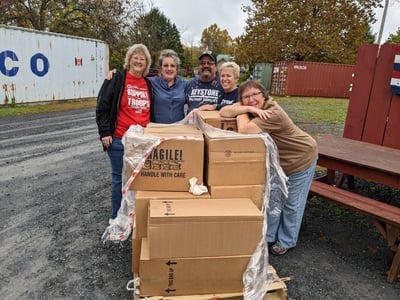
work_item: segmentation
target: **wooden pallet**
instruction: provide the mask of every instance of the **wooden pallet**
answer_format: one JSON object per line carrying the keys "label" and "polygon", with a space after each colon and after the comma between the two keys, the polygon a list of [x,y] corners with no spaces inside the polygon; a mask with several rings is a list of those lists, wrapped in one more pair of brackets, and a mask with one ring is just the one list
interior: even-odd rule
{"label": "wooden pallet", "polygon": [[286,300],[287,298],[287,287],[285,283],[285,281],[290,280],[289,276],[285,278],[280,278],[276,272],[275,268],[273,268],[270,264],[268,267],[268,272],[273,274],[274,280],[270,285],[267,293],[263,298],[263,300]]}
{"label": "wooden pallet", "polygon": [[[221,294],[212,294],[194,295],[172,296],[146,296],[134,295],[134,300],[218,300],[222,299],[229,300],[238,300],[243,299],[243,293],[223,293]],[[287,300],[287,287],[284,281],[290,280],[290,278],[280,278],[277,274],[275,269],[269,264],[268,272],[273,274],[274,280],[270,285],[267,293],[262,300]]]}

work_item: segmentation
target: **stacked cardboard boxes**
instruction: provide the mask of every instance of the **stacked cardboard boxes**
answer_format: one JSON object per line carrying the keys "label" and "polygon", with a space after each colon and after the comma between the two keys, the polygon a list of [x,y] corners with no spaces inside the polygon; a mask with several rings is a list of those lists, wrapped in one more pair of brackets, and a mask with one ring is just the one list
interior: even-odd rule
{"label": "stacked cardboard boxes", "polygon": [[211,257],[175,258],[168,258],[150,259],[149,257],[147,240],[145,238],[142,245],[140,282],[140,290],[142,295],[165,295],[169,296],[182,295],[211,294],[220,293],[217,291],[236,292],[241,292],[243,288],[242,275],[245,270],[251,256],[249,255]]}
{"label": "stacked cardboard boxes", "polygon": [[[140,293],[147,296],[166,295],[170,296],[215,293],[241,292],[243,287],[242,275],[257,244],[262,237],[263,216],[260,210],[262,204],[263,184],[265,180],[265,144],[259,137],[244,138],[240,135],[227,139],[221,136],[201,131],[190,125],[177,125],[145,129],[145,133],[167,139],[156,147],[146,161],[145,166],[129,188],[135,191],[135,212],[134,229],[132,235],[132,251],[133,272],[140,276]],[[207,184],[210,192],[199,196],[189,193],[189,180],[195,176],[199,183]],[[130,176],[132,168],[126,166],[126,175]],[[176,136],[185,137],[178,139],[168,139]],[[212,119],[218,123],[218,118],[214,115]]]}
{"label": "stacked cardboard boxes", "polygon": [[148,229],[148,236],[142,240],[139,274],[140,272],[140,291],[142,295],[186,295],[208,293],[217,293],[240,292],[243,287],[242,277],[250,258],[262,236],[263,216],[250,199],[187,199],[185,200],[150,200],[149,206]]}
{"label": "stacked cardboard boxes", "polygon": [[219,185],[208,186],[208,190],[210,195],[212,195],[212,198],[216,198],[220,199],[225,198],[250,198],[260,211],[262,209],[264,193],[264,185],[258,184],[251,184],[249,185],[225,185],[217,186]]}
{"label": "stacked cardboard boxes", "polygon": [[205,157],[205,167],[204,176],[210,193],[212,198],[235,198],[244,197],[251,198],[256,206],[261,210],[263,199],[263,190],[266,174],[266,147],[262,138],[250,135],[243,137],[242,135],[226,137],[218,132],[204,133],[206,154]]}
{"label": "stacked cardboard boxes", "polygon": [[196,111],[197,115],[202,119],[202,121],[209,125],[219,129],[231,131],[238,132],[236,118],[232,118],[222,117],[220,116],[218,111]]}
{"label": "stacked cardboard boxes", "polygon": [[[191,125],[171,125],[173,126],[155,127],[149,127],[145,128],[144,132],[146,136],[154,137],[154,140],[160,140],[159,144],[146,159],[143,168],[128,189],[135,190],[135,210],[134,227],[132,233],[132,271],[138,274],[142,239],[147,237],[148,206],[150,200],[189,199],[194,198],[199,199],[210,198],[209,193],[196,196],[188,192],[190,187],[189,179],[193,177],[197,178],[199,183],[203,183],[204,155],[204,140],[202,131]],[[130,147],[139,147],[146,148],[150,143],[141,143],[134,138],[127,137],[126,144]],[[126,178],[130,177],[135,166],[131,166],[127,157],[124,161]],[[135,161],[139,159],[136,156]]]}
{"label": "stacked cardboard boxes", "polygon": [[169,200],[192,199],[210,199],[210,194],[206,193],[196,196],[191,193],[187,192],[180,192],[146,191],[136,191],[135,200],[135,222],[134,229],[132,235],[132,269],[134,273],[139,273],[139,263],[140,259],[141,243],[142,239],[147,237],[148,212],[148,208],[150,200]]}
{"label": "stacked cardboard boxes", "polygon": [[[218,111],[197,111],[197,120],[199,127],[204,129],[205,141],[205,172],[204,177],[212,198],[233,198],[250,197],[259,209],[262,210],[265,176],[266,174],[265,169],[266,161],[265,154],[265,142],[259,137],[249,135],[245,136],[232,134],[232,132],[237,132],[236,118],[229,118],[221,117]],[[205,124],[224,130],[210,130]]]}
{"label": "stacked cardboard boxes", "polygon": [[205,180],[209,186],[243,185],[264,184],[266,171],[266,163],[265,146],[264,142],[261,138],[248,136],[246,137],[235,137],[227,138],[222,135],[204,133],[206,150],[205,165]]}

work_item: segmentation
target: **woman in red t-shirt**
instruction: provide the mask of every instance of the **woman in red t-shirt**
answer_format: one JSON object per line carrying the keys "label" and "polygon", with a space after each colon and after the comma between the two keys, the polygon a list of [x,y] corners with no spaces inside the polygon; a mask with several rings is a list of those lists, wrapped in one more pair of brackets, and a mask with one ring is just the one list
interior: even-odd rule
{"label": "woman in red t-shirt", "polygon": [[110,216],[110,224],[116,217],[121,204],[122,194],[122,174],[124,147],[122,143],[121,138],[131,125],[139,125],[145,128],[150,121],[150,107],[152,103],[152,87],[150,81],[145,77],[149,71],[151,63],[151,56],[146,46],[142,44],[135,44],[128,49],[125,59],[124,69],[116,72],[111,80],[105,80],[99,92],[96,110],[96,117],[100,138],[104,149],[108,154],[110,159],[112,171],[112,179],[111,196],[112,212]]}

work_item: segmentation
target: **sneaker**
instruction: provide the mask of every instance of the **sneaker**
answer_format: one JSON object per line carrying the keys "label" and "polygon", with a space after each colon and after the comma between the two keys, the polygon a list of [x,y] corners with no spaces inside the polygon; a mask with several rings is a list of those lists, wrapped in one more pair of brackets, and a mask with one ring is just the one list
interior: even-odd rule
{"label": "sneaker", "polygon": [[270,248],[270,252],[275,255],[282,255],[286,253],[289,249],[282,246],[277,243],[273,245]]}
{"label": "sneaker", "polygon": [[116,220],[111,218],[109,220],[109,225],[113,225],[114,224]]}

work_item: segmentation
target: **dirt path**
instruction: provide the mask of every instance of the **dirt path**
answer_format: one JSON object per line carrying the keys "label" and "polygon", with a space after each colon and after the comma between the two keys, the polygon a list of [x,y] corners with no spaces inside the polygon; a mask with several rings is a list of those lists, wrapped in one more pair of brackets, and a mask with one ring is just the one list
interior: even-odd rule
{"label": "dirt path", "polygon": [[[102,245],[100,238],[107,225],[110,207],[109,198],[109,162],[98,141],[93,108],[75,111],[8,118],[0,118],[0,184],[1,188],[0,217],[0,299],[132,299],[132,293],[126,290],[126,284],[131,278],[131,247],[129,242],[124,248],[113,244]],[[298,247],[282,257],[270,257],[271,262],[281,277],[294,276],[287,284],[290,299],[400,299],[400,282],[388,284],[385,278],[385,242],[363,216],[348,213],[328,203],[312,199],[308,204]],[[399,199],[399,195],[396,191],[391,197]]]}

